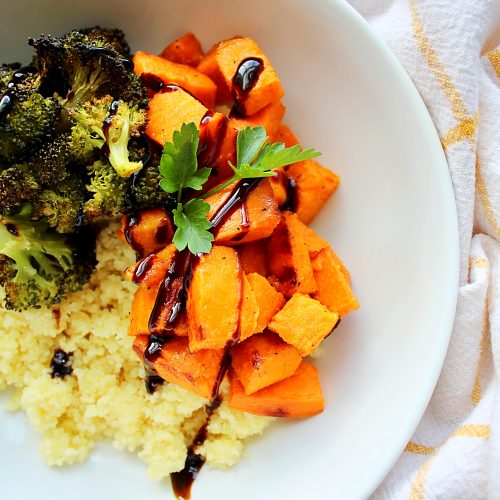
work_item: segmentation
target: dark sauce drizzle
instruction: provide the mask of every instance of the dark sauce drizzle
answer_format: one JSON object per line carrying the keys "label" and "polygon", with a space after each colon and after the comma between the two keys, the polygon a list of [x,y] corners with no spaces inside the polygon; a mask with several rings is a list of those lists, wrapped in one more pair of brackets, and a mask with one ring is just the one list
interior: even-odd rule
{"label": "dark sauce drizzle", "polygon": [[12,223],[7,223],[5,226],[8,232],[14,236],[19,236],[19,233],[16,225]]}
{"label": "dark sauce drizzle", "polygon": [[125,221],[124,235],[127,242],[132,248],[136,253],[137,259],[139,259],[143,256],[144,250],[141,244],[136,241],[134,237],[134,227],[138,225],[141,219],[140,213],[133,212],[126,216]]}
{"label": "dark sauce drizzle", "polygon": [[297,192],[296,188],[297,186],[296,181],[291,177],[287,176],[286,185],[286,199],[281,210],[285,211],[287,210],[292,212],[296,212],[297,206]]}
{"label": "dark sauce drizzle", "polygon": [[73,370],[70,363],[72,355],[72,353],[67,353],[61,349],[57,349],[54,353],[51,362],[50,366],[51,370],[51,378],[63,378],[68,375],[72,374]]}
{"label": "dark sauce drizzle", "polygon": [[235,106],[233,107],[232,114],[241,116],[245,116],[244,103],[250,90],[255,86],[264,68],[264,64],[261,58],[246,58],[240,63],[232,80],[232,88],[233,98],[235,102]]}
{"label": "dark sauce drizzle", "polygon": [[146,88],[148,93],[148,97],[151,98],[154,94],[159,93],[164,93],[177,91],[179,88],[179,86],[175,84],[166,84],[162,79],[155,75],[150,73],[143,73],[140,77],[143,84]]}

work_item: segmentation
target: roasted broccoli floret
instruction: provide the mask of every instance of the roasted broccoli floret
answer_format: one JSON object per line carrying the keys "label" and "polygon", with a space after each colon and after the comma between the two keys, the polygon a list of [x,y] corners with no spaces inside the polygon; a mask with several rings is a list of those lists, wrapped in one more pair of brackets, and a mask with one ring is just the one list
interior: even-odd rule
{"label": "roasted broccoli floret", "polygon": [[27,203],[16,216],[0,216],[0,284],[4,286],[6,295],[5,302],[6,308],[20,310],[32,307],[49,306],[60,301],[70,292],[80,289],[88,280],[95,265],[95,250],[91,238],[81,238],[83,244],[79,246],[77,237],[65,236],[51,232],[44,221],[31,222],[32,207]]}
{"label": "roasted broccoli floret", "polygon": [[83,205],[83,219],[87,223],[99,221],[105,218],[114,217],[122,214],[125,207],[125,197],[127,190],[127,180],[119,176],[109,162],[104,159],[95,162],[92,166],[88,167],[88,171],[90,182],[86,187],[92,197]]}
{"label": "roasted broccoli floret", "polygon": [[33,218],[36,219],[44,218],[50,226],[60,233],[71,233],[77,231],[79,228],[82,211],[86,196],[85,179],[77,172],[70,172],[70,175],[60,182],[53,182],[48,188],[43,190],[38,194],[33,202]]}
{"label": "roasted broccoli floret", "polygon": [[9,167],[0,174],[0,208],[6,213],[17,211],[22,204],[37,197],[41,189],[40,185],[29,170],[27,165],[20,165]]}
{"label": "roasted broccoli floret", "polygon": [[117,53],[126,58],[130,58],[130,47],[122,30],[105,28],[98,26],[93,27],[77,30],[81,33],[87,36],[91,41],[96,40],[101,43],[106,43],[112,47]]}
{"label": "roasted broccoli floret", "polygon": [[139,136],[146,123],[145,111],[130,105],[123,101],[116,101],[109,97],[86,102],[73,108],[70,114],[75,123],[72,130],[74,142],[79,144],[83,151],[90,150],[91,148],[104,149],[112,166],[121,177],[128,177],[133,173],[141,169],[143,165],[141,161],[130,161],[129,156],[128,144],[131,137]]}
{"label": "roasted broccoli floret", "polygon": [[171,194],[167,193],[159,187],[159,182],[162,178],[158,169],[158,164],[148,163],[145,167],[135,174],[130,180],[127,195],[127,201],[130,207],[140,210],[157,207],[164,207],[168,209],[172,209],[176,207],[176,198]]}
{"label": "roasted broccoli floret", "polygon": [[86,35],[78,31],[73,31],[59,38],[45,34],[38,38],[29,40],[29,44],[34,47],[36,54],[36,62],[41,78],[41,90],[48,95],[56,93],[60,96],[64,105],[70,107],[74,106],[79,101],[87,101],[95,97],[101,97],[107,95],[143,106],[147,105],[146,93],[138,77],[134,74],[132,62],[116,50],[116,38],[111,42],[94,34]]}
{"label": "roasted broccoli floret", "polygon": [[8,84],[8,89],[3,95],[3,102],[0,114],[0,161],[10,165],[22,162],[27,159],[37,151],[43,143],[49,140],[55,135],[61,112],[61,107],[56,99],[42,96],[37,90],[34,75],[21,73],[23,75]]}

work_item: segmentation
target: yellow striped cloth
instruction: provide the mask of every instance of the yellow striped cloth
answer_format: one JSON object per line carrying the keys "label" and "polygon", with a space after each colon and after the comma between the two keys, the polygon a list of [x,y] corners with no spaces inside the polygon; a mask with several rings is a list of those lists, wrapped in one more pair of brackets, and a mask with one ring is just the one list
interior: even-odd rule
{"label": "yellow striped cloth", "polygon": [[500,0],[350,0],[351,4],[362,14],[387,43],[405,67],[423,97],[438,131],[447,158],[456,198],[460,233],[461,262],[458,304],[452,337],[442,373],[428,408],[416,432],[391,472],[373,495],[373,499],[447,500],[500,499]]}

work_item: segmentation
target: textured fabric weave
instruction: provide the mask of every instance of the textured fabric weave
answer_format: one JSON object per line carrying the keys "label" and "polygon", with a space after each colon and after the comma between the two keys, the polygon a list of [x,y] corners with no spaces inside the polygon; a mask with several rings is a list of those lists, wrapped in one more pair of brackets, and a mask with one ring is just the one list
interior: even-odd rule
{"label": "textured fabric weave", "polygon": [[425,101],[439,134],[447,159],[456,198],[460,236],[460,285],[455,323],[444,367],[431,401],[417,430],[393,469],[374,495],[372,499],[500,499],[500,0],[349,0],[382,37],[403,64]]}

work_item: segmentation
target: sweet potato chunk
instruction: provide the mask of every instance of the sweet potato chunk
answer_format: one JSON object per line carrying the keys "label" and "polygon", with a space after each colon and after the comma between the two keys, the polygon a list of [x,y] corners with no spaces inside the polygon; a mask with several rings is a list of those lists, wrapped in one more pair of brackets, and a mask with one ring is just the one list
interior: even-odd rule
{"label": "sweet potato chunk", "polygon": [[283,295],[274,288],[265,277],[255,273],[247,274],[247,278],[251,286],[257,302],[259,314],[258,317],[255,332],[261,332],[265,330],[272,319],[279,310],[284,306],[286,301]]}
{"label": "sweet potato chunk", "polygon": [[201,45],[199,41],[193,33],[189,32],[169,44],[161,53],[161,57],[173,62],[190,66],[195,67],[199,64],[203,57],[203,53]]}
{"label": "sweet potato chunk", "polygon": [[[149,320],[155,304],[158,293],[159,283],[158,283],[153,286],[147,287],[139,287],[136,291],[132,303],[130,316],[131,320],[129,326],[128,335],[133,336],[141,335],[150,333],[149,328]],[[187,336],[187,321],[185,316],[181,316],[176,322],[173,333],[180,336]]]}
{"label": "sweet potato chunk", "polygon": [[[279,78],[269,60],[253,39],[240,37],[225,41],[219,44],[216,50],[216,60],[219,68],[228,88],[230,88],[237,101],[237,105],[242,114],[247,116],[253,115],[265,107],[280,100],[284,93]],[[241,63],[248,59],[256,59],[262,61],[262,70],[253,86],[246,92],[238,92],[239,86],[234,84],[234,78]]]}
{"label": "sweet potato chunk", "polygon": [[294,375],[252,394],[245,394],[243,387],[231,370],[230,375],[229,407],[241,410],[258,415],[295,418],[305,418],[322,412],[324,408],[324,399],[321,389],[317,369],[312,365],[302,362]]}
{"label": "sweet potato chunk", "polygon": [[257,273],[263,276],[267,276],[268,272],[267,253],[267,240],[260,240],[242,245],[237,248],[240,257],[240,261],[243,271],[247,275],[251,273]]}
{"label": "sweet potato chunk", "polygon": [[148,116],[149,120],[146,130],[146,135],[162,147],[166,142],[170,142],[173,136],[173,132],[180,129],[183,123],[188,123],[193,122],[198,125],[207,112],[207,108],[187,92],[180,88],[169,92],[156,94],[149,102]]}
{"label": "sweet potato chunk", "polygon": [[158,208],[145,210],[136,215],[123,216],[121,220],[121,231],[124,235],[126,241],[138,252],[140,256],[146,256],[153,252],[162,249],[171,242],[174,232],[174,226],[170,215],[164,209]]}
{"label": "sweet potato chunk", "polygon": [[148,74],[153,75],[166,84],[174,84],[181,87],[191,94],[208,108],[212,110],[215,106],[215,100],[217,88],[214,82],[206,75],[188,65],[172,62],[162,57],[142,51],[137,51],[134,55],[133,59],[135,72],[139,75]]}
{"label": "sweet potato chunk", "polygon": [[259,316],[259,306],[253,288],[244,273],[242,274],[243,286],[243,301],[241,309],[240,328],[239,339],[244,339],[250,337],[257,329],[257,324]]}
{"label": "sweet potato chunk", "polygon": [[219,104],[228,104],[232,102],[231,90],[227,85],[224,78],[221,73],[216,59],[216,52],[220,43],[216,43],[204,56],[197,67],[197,70],[206,75],[216,84],[217,88],[216,103]]}
{"label": "sweet potato chunk", "polygon": [[140,286],[146,288],[157,287],[164,278],[169,268],[176,251],[175,244],[170,244],[163,249],[151,254],[125,269],[125,275],[129,280],[133,281]]}
{"label": "sweet potato chunk", "polygon": [[189,335],[189,348],[193,352],[203,349],[217,349],[224,348],[228,342],[238,334],[239,325],[240,305],[243,291],[242,280],[242,272],[237,253],[233,248],[218,246],[213,246],[211,252],[202,256],[195,267],[188,293],[187,308]]}
{"label": "sweet potato chunk", "polygon": [[[215,239],[215,243],[233,246],[238,245],[269,237],[281,219],[281,215],[268,180],[264,179],[258,183],[256,187],[250,192],[245,202],[245,207],[248,224],[246,231],[243,227],[243,218],[241,209],[234,211],[232,215],[226,219],[220,227],[216,230]],[[233,192],[234,188],[234,183],[220,192],[205,199],[210,204],[209,219],[213,217],[221,206],[229,199]]]}
{"label": "sweet potato chunk", "polygon": [[[161,353],[153,363],[154,368],[164,380],[178,385],[205,398],[211,398],[216,385],[224,350],[201,350],[194,353],[190,352],[187,338],[183,337],[170,338],[163,346]],[[148,336],[140,335],[134,340],[133,349],[142,360],[147,347],[148,343]]]}
{"label": "sweet potato chunk", "polygon": [[285,167],[286,174],[296,181],[295,206],[295,211],[302,222],[309,224],[315,217],[332,194],[337,188],[340,180],[338,176],[331,171],[323,167],[317,162],[313,160],[307,160]]}
{"label": "sweet potato chunk", "polygon": [[303,232],[299,226],[300,222],[295,214],[288,212],[284,212],[282,219],[270,238],[268,247],[270,256],[269,261],[269,267],[271,275],[270,280],[275,287],[287,297],[291,297],[294,293],[298,292],[306,294],[315,292],[317,288]]}
{"label": "sweet potato chunk", "polygon": [[286,107],[279,101],[265,107],[253,115],[243,118],[236,116],[231,116],[230,121],[234,128],[241,130],[247,127],[265,126],[264,127],[271,138],[275,134],[279,127],[286,110]]}
{"label": "sweet potato chunk", "polygon": [[274,317],[268,327],[272,331],[276,333],[286,342],[295,346],[304,357],[312,353],[326,336],[331,333],[339,318],[338,314],[331,311],[317,300],[305,295],[299,294],[295,294]]}
{"label": "sweet potato chunk", "polygon": [[244,389],[245,394],[251,394],[263,388],[285,379],[293,375],[301,363],[302,359],[297,349],[293,346],[286,343],[277,335],[268,332],[254,335],[250,338],[236,345],[231,352],[233,370]]}
{"label": "sweet potato chunk", "polygon": [[273,142],[280,142],[284,143],[287,148],[299,144],[298,140],[291,130],[287,125],[281,124],[273,138]]}
{"label": "sweet potato chunk", "polygon": [[318,291],[312,296],[333,311],[337,312],[339,316],[344,316],[354,310],[359,308],[359,304],[351,289],[348,281],[337,259],[338,259],[329,247],[320,251],[317,256],[312,259],[313,272],[318,286]]}
{"label": "sweet potato chunk", "polygon": [[234,164],[236,160],[236,143],[237,131],[230,125],[225,115],[218,113],[207,113],[199,125],[200,135],[198,151],[198,162],[199,168],[204,167],[211,167],[212,171],[208,181],[204,184],[202,192],[206,192],[216,185],[235,175],[228,163],[229,161]]}

